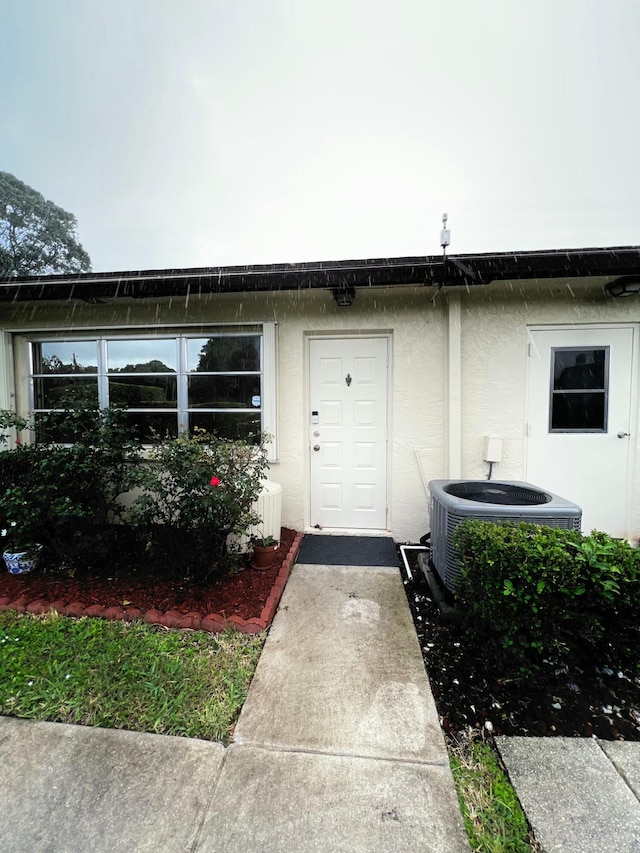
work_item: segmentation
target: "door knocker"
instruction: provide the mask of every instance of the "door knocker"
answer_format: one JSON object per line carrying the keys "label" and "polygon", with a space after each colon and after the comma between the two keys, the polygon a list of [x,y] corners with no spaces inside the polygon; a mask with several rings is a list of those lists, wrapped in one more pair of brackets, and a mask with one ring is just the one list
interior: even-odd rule
{"label": "door knocker", "polygon": [[345,379],[345,381],[348,388],[351,385],[352,379],[351,375],[349,374],[348,373]]}

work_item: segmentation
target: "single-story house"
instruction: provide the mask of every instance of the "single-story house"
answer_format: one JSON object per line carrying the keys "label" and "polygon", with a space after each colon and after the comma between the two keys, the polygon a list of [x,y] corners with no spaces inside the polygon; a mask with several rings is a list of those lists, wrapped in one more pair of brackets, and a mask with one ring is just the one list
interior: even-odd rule
{"label": "single-story house", "polygon": [[415,541],[428,530],[427,481],[439,478],[487,478],[528,481],[582,506],[584,529],[598,528],[636,542],[640,536],[640,470],[638,403],[640,308],[640,246],[230,267],[18,277],[0,281],[0,407],[38,415],[61,406],[68,395],[127,406],[132,423],[143,437],[152,427],[165,435],[200,426],[239,436],[261,427],[270,434],[270,479],[282,485],[282,522],[299,530],[389,532],[399,541]]}

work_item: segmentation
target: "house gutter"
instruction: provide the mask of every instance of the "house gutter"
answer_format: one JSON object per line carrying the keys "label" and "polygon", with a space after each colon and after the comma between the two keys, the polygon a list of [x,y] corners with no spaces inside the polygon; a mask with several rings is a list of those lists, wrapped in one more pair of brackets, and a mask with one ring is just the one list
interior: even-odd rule
{"label": "house gutter", "polygon": [[412,286],[435,287],[482,286],[498,280],[521,280],[631,275],[640,273],[640,247],[612,247],[614,248],[471,254],[447,256],[446,268],[442,256],[427,256],[247,266],[85,273],[10,277],[0,280],[0,302],[17,302],[51,300],[81,300],[89,303],[121,298],[148,299],[175,296],[285,291],[330,290],[349,288]]}

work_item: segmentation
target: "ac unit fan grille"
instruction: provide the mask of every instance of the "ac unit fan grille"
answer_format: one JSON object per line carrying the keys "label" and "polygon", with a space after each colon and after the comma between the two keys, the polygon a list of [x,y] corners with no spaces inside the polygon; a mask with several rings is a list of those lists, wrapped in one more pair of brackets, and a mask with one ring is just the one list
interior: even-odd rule
{"label": "ac unit fan grille", "polygon": [[538,505],[547,503],[551,500],[546,493],[514,485],[501,483],[492,484],[489,480],[485,482],[456,482],[444,487],[444,491],[455,497],[477,502],[514,506]]}

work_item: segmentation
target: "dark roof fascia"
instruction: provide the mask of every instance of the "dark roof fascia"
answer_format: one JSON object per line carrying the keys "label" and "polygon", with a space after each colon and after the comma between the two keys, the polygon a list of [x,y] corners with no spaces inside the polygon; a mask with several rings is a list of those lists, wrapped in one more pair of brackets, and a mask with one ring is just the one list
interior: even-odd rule
{"label": "dark roof fascia", "polygon": [[223,267],[22,276],[0,280],[0,302],[13,302],[78,299],[90,302],[102,299],[133,298],[155,298],[182,295],[259,292],[367,287],[420,286],[478,286],[501,280],[526,280],[604,276],[614,277],[640,273],[640,246],[494,253],[417,257]]}

